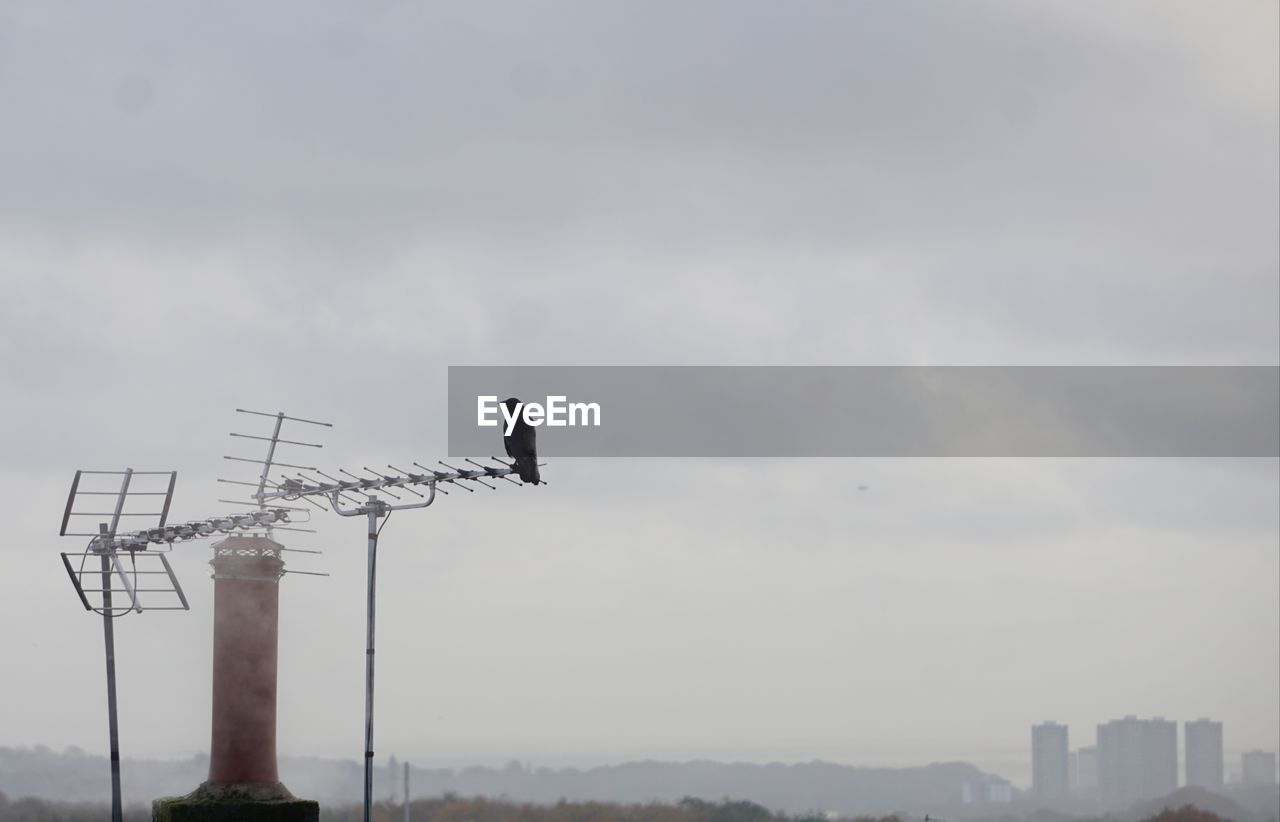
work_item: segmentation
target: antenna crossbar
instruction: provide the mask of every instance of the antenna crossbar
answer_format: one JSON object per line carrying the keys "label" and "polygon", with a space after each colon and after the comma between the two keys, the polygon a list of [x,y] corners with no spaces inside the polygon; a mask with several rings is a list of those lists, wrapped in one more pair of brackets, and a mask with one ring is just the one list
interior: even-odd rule
{"label": "antenna crossbar", "polygon": [[241,438],[280,443],[318,448],[323,447],[321,444],[297,441],[280,438],[265,437],[231,432],[230,436]]}
{"label": "antenna crossbar", "polygon": [[317,421],[286,415],[282,413],[272,413],[249,410],[237,408],[235,412],[240,413],[270,417],[316,425],[326,427],[332,427],[331,423]]}
{"label": "antenna crossbar", "polygon": [[298,510],[282,507],[261,510],[245,514],[237,514],[129,532],[115,535],[110,541],[96,540],[94,550],[98,552],[117,550],[137,551],[146,549],[151,544],[160,545],[246,530],[267,527],[290,522],[289,510]]}
{"label": "antenna crossbar", "polygon": [[287,480],[277,490],[261,492],[259,498],[264,501],[281,499],[290,500],[314,496],[330,497],[347,492],[365,492],[401,488],[412,490],[406,486],[424,485],[429,487],[443,483],[473,482],[493,488],[482,480],[488,478],[502,478],[517,472],[515,467],[504,463],[499,467],[476,463],[477,469],[463,469],[445,466],[451,469],[446,471],[426,469],[427,473],[408,472],[364,478],[350,474],[351,480],[335,480],[331,482],[307,482]]}

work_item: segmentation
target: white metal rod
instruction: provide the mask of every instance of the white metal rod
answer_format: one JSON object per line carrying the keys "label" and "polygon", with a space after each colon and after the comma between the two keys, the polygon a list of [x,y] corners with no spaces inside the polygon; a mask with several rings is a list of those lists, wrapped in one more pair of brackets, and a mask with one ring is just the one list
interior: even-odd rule
{"label": "white metal rod", "polygon": [[235,412],[272,417],[282,417],[283,419],[328,427],[332,427],[331,423],[317,421],[285,415],[281,413],[270,413],[236,408]]}
{"label": "white metal rod", "polygon": [[460,480],[473,480],[504,477],[517,472],[513,466],[505,466],[485,469],[441,471],[433,471],[431,475],[424,474],[418,475],[383,477],[379,479],[363,479],[356,476],[353,480],[321,484],[306,484],[286,490],[277,490],[263,495],[263,500],[290,499],[315,495],[332,496],[335,492],[352,491],[370,491],[412,485],[427,485],[432,488],[442,482],[456,482]]}
{"label": "white metal rod", "polygon": [[119,577],[125,589],[128,594],[134,611],[141,613],[142,609],[137,597],[135,589],[123,567],[119,560],[118,555],[111,551],[110,555],[111,563],[115,572]]}
{"label": "white metal rod", "polygon": [[126,468],[124,474],[113,517],[110,523],[109,534],[114,535],[116,531],[123,508],[133,472],[131,468]]}
{"label": "white metal rod", "polygon": [[319,444],[288,440],[276,437],[265,437],[231,432],[229,436],[252,439],[269,442],[320,448],[324,446]]}

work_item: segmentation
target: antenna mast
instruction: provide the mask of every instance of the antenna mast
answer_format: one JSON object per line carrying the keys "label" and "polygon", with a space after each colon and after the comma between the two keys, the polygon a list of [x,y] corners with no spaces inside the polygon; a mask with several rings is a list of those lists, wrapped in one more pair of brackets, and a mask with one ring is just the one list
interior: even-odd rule
{"label": "antenna mast", "polygon": [[[112,822],[123,822],[122,809],[115,659],[114,619],[131,612],[142,613],[141,593],[175,593],[181,605],[161,606],[161,610],[186,610],[189,605],[163,554],[148,554],[159,558],[163,570],[151,568],[138,569],[137,548],[122,546],[115,538],[122,518],[157,517],[159,527],[164,527],[176,481],[176,472],[136,472],[127,467],[124,471],[76,471],[63,516],[60,536],[91,537],[76,569],[67,553],[60,555],[83,606],[102,615],[105,653],[112,802],[111,806]],[[81,480],[86,476],[120,477],[120,486],[115,490],[81,488]],[[90,501],[98,497],[115,497],[111,512],[75,510],[81,500]],[[74,517],[110,517],[107,521],[99,523],[97,532],[69,531]],[[125,510],[135,498],[163,497],[159,512]],[[133,487],[134,477],[167,477],[167,484],[142,490]],[[138,575],[164,575],[171,587],[139,587]],[[98,577],[84,567],[93,555],[99,559]],[[126,569],[119,556],[121,549],[128,553],[130,570]],[[115,595],[122,594],[128,604],[123,607],[116,604]],[[85,587],[99,580],[101,588]]]}

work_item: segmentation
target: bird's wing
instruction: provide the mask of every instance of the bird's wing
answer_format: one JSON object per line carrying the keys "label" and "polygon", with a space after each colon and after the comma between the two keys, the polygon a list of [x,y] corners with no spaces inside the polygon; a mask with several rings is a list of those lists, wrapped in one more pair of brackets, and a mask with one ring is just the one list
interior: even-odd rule
{"label": "bird's wing", "polygon": [[523,454],[536,458],[536,429],[532,426],[526,424],[522,428],[518,428],[515,434],[519,441],[519,445]]}

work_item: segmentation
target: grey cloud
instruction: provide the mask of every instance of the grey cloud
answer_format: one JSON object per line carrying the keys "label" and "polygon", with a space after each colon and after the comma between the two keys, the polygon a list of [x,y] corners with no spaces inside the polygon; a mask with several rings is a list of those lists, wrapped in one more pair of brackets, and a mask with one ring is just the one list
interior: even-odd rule
{"label": "grey cloud", "polygon": [[[928,16],[891,4],[815,4],[800,15],[774,3],[634,6],[570,4],[553,14],[531,8],[387,5],[367,12],[336,4],[291,20],[285,11],[141,5],[111,20],[52,9],[15,12],[0,85],[9,158],[0,207],[13,240],[129,236],[187,254],[224,254],[229,245],[273,261],[273,279],[291,292],[285,311],[307,318],[307,303],[376,282],[391,292],[417,278],[454,279],[453,295],[494,312],[490,351],[505,351],[531,327],[564,327],[582,339],[535,353],[562,360],[586,342],[627,332],[614,357],[639,347],[666,358],[676,350],[643,338],[660,324],[682,345],[694,344],[709,299],[684,283],[720,270],[786,318],[769,343],[789,356],[852,358],[865,343],[831,329],[860,323],[895,348],[964,338],[982,360],[1014,338],[1044,340],[1030,360],[1065,359],[1053,342],[1096,360],[1090,339],[1147,361],[1163,350],[1177,363],[1196,350],[1211,361],[1268,361],[1279,340],[1266,308],[1277,295],[1273,228],[1279,218],[1275,118],[1223,100],[1199,79],[1197,63],[1167,44],[1110,37],[1054,14],[997,4],[934,8]],[[142,82],[153,88],[146,111],[117,111],[119,84]],[[907,341],[879,315],[915,319]],[[419,270],[390,272],[407,259]]]}

